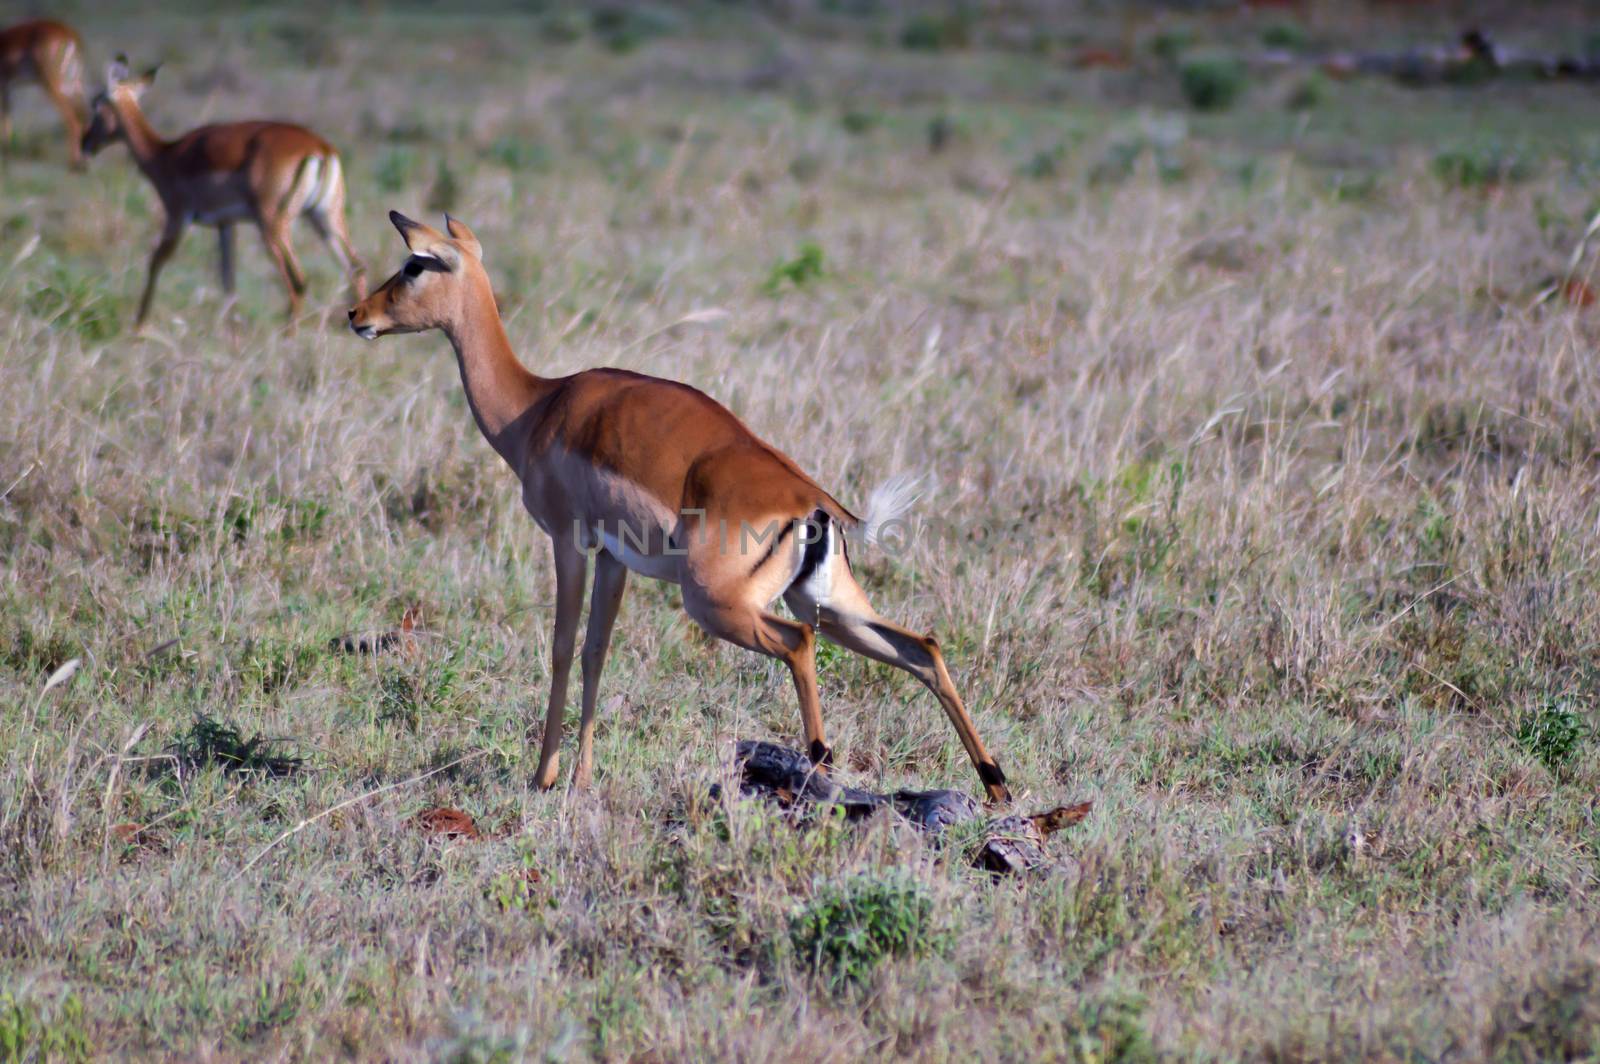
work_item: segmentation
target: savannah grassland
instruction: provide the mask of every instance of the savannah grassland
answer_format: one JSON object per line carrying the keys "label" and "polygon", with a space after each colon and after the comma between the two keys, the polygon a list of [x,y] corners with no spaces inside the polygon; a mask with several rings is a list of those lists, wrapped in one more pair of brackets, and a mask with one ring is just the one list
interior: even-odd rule
{"label": "savannah grassland", "polygon": [[[253,233],[241,233],[241,300],[223,307],[210,231],[193,230],[166,274],[147,336],[127,332],[158,210],[120,147],[68,176],[51,114],[27,93],[0,215],[0,1057],[584,1059],[1546,1059],[1600,1054],[1598,858],[1600,409],[1596,308],[1531,304],[1600,199],[1593,88],[1525,83],[1427,88],[1258,74],[1231,110],[1197,113],[1185,105],[1162,32],[1249,48],[1286,15],[1140,21],[1134,71],[1070,69],[1075,33],[1117,41],[1126,24],[1078,13],[1019,36],[984,22],[922,35],[890,4],[800,5],[787,21],[732,3],[613,19],[555,5],[489,14],[429,7],[77,13],[97,71],[114,50],[166,64],[146,104],[159,129],[265,114],[308,121],[344,149],[356,243],[379,280],[401,260],[388,208],[435,220],[447,206],[480,235],[515,346],[539,373],[614,364],[692,382],[726,403],[852,505],[898,472],[927,477],[920,532],[899,555],[858,554],[863,581],[885,613],[939,634],[978,723],[1027,810],[1093,798],[1092,816],[1054,841],[1057,872],[997,884],[891,822],[794,830],[768,808],[706,799],[738,737],[798,741],[799,717],[782,667],[701,637],[663,584],[631,584],[605,678],[592,792],[536,792],[522,727],[545,699],[552,589],[547,543],[520,510],[515,481],[473,428],[446,343],[436,335],[361,344],[344,329],[341,279],[308,228],[296,229],[317,310],[284,336],[281,292]],[[825,649],[820,663],[826,716],[846,780],[878,788],[978,783],[934,701],[905,676]],[[1381,18],[1336,27],[1304,18],[1274,39],[1404,44],[1457,28]],[[393,626],[410,604],[425,611],[419,655],[331,654],[330,637]],[[233,771],[201,718],[279,741],[235,754],[303,758],[288,776]],[[437,804],[471,813],[485,841],[430,839],[410,819]],[[1581,44],[1586,27],[1555,13],[1518,40]],[[344,801],[449,766],[321,817],[269,850],[273,838]],[[76,657],[79,673],[48,691],[45,678]]]}

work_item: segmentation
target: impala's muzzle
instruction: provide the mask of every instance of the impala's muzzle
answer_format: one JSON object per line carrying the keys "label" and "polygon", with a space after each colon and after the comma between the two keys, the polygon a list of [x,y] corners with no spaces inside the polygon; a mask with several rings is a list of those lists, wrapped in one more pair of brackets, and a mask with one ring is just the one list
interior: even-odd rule
{"label": "impala's muzzle", "polygon": [[358,336],[367,340],[376,340],[380,334],[378,329],[370,320],[370,316],[366,309],[364,304],[357,304],[348,311],[348,317],[352,331]]}

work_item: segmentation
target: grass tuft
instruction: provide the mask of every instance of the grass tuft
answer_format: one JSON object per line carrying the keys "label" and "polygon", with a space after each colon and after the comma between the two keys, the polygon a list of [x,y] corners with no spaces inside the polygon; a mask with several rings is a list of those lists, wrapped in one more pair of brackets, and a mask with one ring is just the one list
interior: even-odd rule
{"label": "grass tuft", "polygon": [[204,714],[197,714],[188,729],[167,746],[167,751],[184,772],[195,772],[214,765],[225,773],[273,778],[289,776],[301,771],[304,758],[270,753],[273,745],[286,740],[267,738],[257,735],[245,740],[240,730]]}
{"label": "grass tuft", "polygon": [[807,965],[837,986],[866,983],[880,964],[891,958],[914,958],[928,955],[940,947],[942,940],[934,921],[934,904],[925,887],[905,874],[904,873],[864,874],[820,886],[811,900],[791,916],[789,927],[790,942]]}

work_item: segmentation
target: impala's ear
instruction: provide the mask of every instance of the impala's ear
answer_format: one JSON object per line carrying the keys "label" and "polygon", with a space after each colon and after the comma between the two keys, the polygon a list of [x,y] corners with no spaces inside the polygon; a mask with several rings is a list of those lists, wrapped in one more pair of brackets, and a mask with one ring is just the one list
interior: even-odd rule
{"label": "impala's ear", "polygon": [[156,64],[138,76],[123,79],[122,85],[137,97],[141,95],[152,85],[161,64]]}
{"label": "impala's ear", "polygon": [[482,262],[482,248],[481,244],[468,226],[446,213],[445,217],[447,232],[459,245],[473,257]]}
{"label": "impala's ear", "polygon": [[424,224],[409,218],[397,211],[390,210],[390,219],[403,238],[409,250],[415,256],[434,259],[451,269],[458,265],[459,255],[455,248],[443,234]]}

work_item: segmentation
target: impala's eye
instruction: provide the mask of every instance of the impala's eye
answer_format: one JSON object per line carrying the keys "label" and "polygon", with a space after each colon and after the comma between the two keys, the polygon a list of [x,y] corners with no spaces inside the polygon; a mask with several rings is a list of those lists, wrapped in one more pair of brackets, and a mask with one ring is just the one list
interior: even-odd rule
{"label": "impala's eye", "polygon": [[404,274],[409,278],[415,278],[419,276],[423,273],[424,269],[421,263],[413,259],[408,261],[405,265],[403,269]]}

